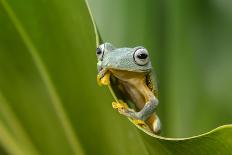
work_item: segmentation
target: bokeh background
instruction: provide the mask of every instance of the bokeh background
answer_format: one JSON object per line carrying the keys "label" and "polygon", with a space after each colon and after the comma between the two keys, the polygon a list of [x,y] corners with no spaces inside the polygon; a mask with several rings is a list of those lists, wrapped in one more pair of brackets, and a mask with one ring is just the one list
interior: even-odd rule
{"label": "bokeh background", "polygon": [[151,55],[153,65],[159,80],[160,96],[160,104],[158,108],[158,112],[161,118],[163,125],[163,134],[167,136],[182,137],[194,135],[204,132],[223,124],[227,124],[232,122],[232,29],[232,1],[228,0],[147,0],[140,1],[125,0],[88,0],[99,31],[103,40],[112,43],[117,47],[132,47],[141,45],[147,48]]}
{"label": "bokeh background", "polygon": [[[230,151],[231,137],[231,127],[212,134],[210,138],[201,138],[197,140],[180,142],[160,140],[150,137],[138,129],[124,117],[111,107],[113,99],[107,87],[98,87],[96,80],[97,70],[95,53],[96,47],[94,28],[85,0],[0,0],[0,154],[34,155],[41,154],[49,155],[90,154],[110,155],[147,154],[165,154],[169,153],[185,154],[191,150],[194,155],[196,150],[200,152]],[[117,47],[132,47],[141,45],[147,48],[150,53],[153,65],[159,80],[160,90],[160,103],[157,110],[163,125],[162,135],[168,137],[184,137],[191,136],[206,132],[220,125],[232,123],[232,68],[232,2],[228,0],[145,0],[141,1],[125,0],[88,0],[91,11],[102,39],[112,43]]]}

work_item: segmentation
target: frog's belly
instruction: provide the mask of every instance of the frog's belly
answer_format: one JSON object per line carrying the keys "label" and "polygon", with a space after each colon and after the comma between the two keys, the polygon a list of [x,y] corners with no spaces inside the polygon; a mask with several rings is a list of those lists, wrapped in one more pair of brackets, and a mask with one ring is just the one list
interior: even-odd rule
{"label": "frog's belly", "polygon": [[130,100],[134,103],[136,108],[135,110],[140,110],[144,107],[145,103],[146,102],[144,97],[142,93],[140,92],[142,91],[139,91],[137,86],[132,85],[127,82],[121,82],[121,83],[123,87],[125,92],[126,92],[126,96],[128,96]]}
{"label": "frog's belly", "polygon": [[128,98],[129,99],[134,103],[136,108],[135,110],[141,110],[144,106],[148,99],[150,94],[150,91],[145,83],[146,73],[136,72],[125,71],[119,70],[111,69],[112,74],[117,78],[119,83],[123,88],[124,91],[123,91]]}

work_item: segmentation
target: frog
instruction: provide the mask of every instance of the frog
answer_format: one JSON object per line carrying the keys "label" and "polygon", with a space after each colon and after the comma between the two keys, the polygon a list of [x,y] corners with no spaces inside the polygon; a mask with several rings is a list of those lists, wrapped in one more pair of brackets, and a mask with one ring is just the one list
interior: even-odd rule
{"label": "frog", "polygon": [[159,104],[158,95],[158,90],[156,77],[150,60],[148,50],[142,46],[117,48],[110,43],[106,42],[101,44],[96,48],[97,64],[97,80],[100,85],[108,85],[116,101],[112,101],[112,107],[118,110],[119,113],[131,119],[134,124],[143,128],[155,134],[159,134],[161,130],[161,123],[159,118],[156,113],[157,105]]}

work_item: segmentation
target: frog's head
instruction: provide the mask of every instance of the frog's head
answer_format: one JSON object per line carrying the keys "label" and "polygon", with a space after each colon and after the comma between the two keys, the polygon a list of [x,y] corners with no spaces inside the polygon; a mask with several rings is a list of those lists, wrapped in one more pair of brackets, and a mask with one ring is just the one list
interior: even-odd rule
{"label": "frog's head", "polygon": [[130,71],[133,72],[147,72],[151,70],[151,63],[149,57],[148,51],[143,47],[139,46],[140,47],[130,48],[115,48],[112,44],[108,43],[103,43],[105,44],[102,44],[97,48],[96,53],[98,60],[98,69],[99,71],[103,69]]}

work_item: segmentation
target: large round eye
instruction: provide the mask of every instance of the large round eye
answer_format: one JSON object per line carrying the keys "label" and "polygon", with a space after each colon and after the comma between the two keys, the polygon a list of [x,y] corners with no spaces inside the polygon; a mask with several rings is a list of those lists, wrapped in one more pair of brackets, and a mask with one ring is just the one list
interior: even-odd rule
{"label": "large round eye", "polygon": [[104,53],[104,44],[100,45],[96,50],[96,53],[98,60],[102,60]]}
{"label": "large round eye", "polygon": [[149,62],[149,58],[148,51],[147,50],[143,48],[141,48],[137,49],[134,53],[134,59],[136,63],[136,64],[141,65],[145,65]]}

